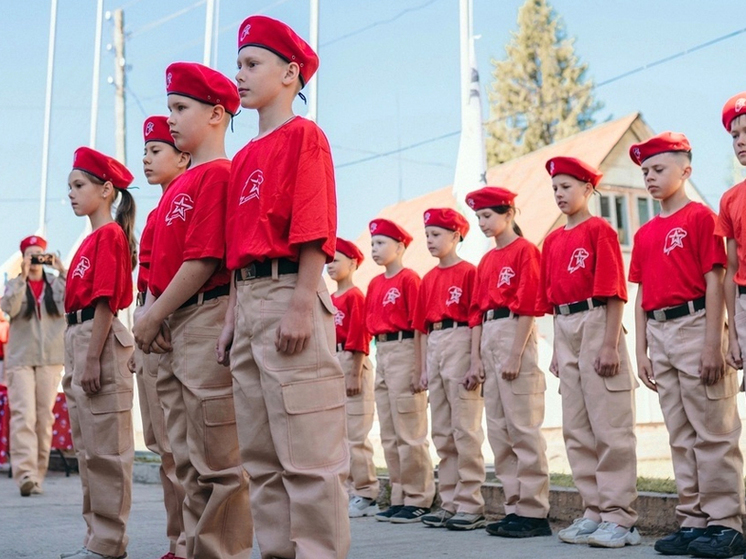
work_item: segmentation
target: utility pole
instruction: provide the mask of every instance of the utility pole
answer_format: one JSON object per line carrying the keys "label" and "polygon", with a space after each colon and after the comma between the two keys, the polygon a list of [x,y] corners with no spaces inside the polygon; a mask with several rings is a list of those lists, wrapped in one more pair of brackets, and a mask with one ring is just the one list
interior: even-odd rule
{"label": "utility pole", "polygon": [[46,82],[45,105],[43,140],[42,152],[41,181],[38,234],[42,235],[46,235],[46,219],[48,178],[49,162],[49,153],[51,118],[52,90],[53,85],[55,45],[57,13],[57,0],[52,0],[51,7],[48,47],[48,58]]}
{"label": "utility pole", "polygon": [[126,165],[126,110],[125,98],[126,76],[125,42],[124,29],[124,15],[122,9],[113,10],[114,29],[115,72],[114,74],[115,96],[115,126],[116,148],[116,158],[121,162]]}
{"label": "utility pole", "polygon": [[[319,45],[319,0],[310,0],[310,17],[309,24],[310,28],[309,39],[310,46],[318,55]],[[318,121],[318,85],[319,77],[318,73],[309,85],[309,102],[307,118],[314,121]]]}
{"label": "utility pole", "polygon": [[101,44],[103,21],[103,0],[97,0],[96,22],[95,33],[93,70],[92,86],[89,148],[95,149],[97,136],[98,106],[99,100],[100,65],[101,51]]}

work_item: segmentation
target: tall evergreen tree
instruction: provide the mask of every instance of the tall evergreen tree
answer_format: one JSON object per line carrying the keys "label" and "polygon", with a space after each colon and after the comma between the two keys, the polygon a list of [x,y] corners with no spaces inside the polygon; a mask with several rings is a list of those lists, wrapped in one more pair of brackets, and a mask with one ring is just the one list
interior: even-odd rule
{"label": "tall evergreen tree", "polygon": [[593,114],[602,106],[594,100],[592,82],[586,79],[587,64],[580,62],[575,52],[573,38],[568,38],[562,21],[547,0],[527,0],[518,12],[518,31],[512,33],[512,39],[506,47],[507,59],[500,61],[492,59],[494,80],[489,91],[490,119],[487,129],[487,156],[489,165],[501,163],[532,151],[594,125]]}

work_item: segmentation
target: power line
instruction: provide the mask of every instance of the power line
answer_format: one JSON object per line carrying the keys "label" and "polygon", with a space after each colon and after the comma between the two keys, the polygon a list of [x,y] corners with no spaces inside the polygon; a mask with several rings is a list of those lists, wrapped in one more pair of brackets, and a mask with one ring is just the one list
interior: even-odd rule
{"label": "power line", "polygon": [[335,169],[339,169],[355,165],[380,158],[406,151],[437,141],[460,134],[461,130],[451,132],[435,137],[424,140],[399,148],[382,153],[378,153],[373,155],[349,162],[341,164],[335,165]]}
{"label": "power line", "polygon": [[145,25],[142,27],[128,33],[129,37],[133,37],[151,30],[183,15],[205,3],[207,0],[199,0],[191,5],[176,11],[160,19]]}

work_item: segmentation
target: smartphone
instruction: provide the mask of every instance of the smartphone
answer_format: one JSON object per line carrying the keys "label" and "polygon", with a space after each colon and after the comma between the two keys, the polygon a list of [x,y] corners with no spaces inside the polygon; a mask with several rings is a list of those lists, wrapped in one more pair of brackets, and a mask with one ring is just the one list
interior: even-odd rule
{"label": "smartphone", "polygon": [[31,256],[31,264],[40,265],[38,264],[47,265],[52,265],[54,258],[53,254],[35,254]]}

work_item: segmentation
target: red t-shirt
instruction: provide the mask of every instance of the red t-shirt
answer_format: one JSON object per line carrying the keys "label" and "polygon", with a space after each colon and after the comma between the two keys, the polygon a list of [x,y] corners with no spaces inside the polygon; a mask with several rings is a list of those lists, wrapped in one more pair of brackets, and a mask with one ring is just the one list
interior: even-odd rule
{"label": "red t-shirt", "polygon": [[254,261],[283,258],[298,262],[300,245],[314,241],[323,241],[322,248],[329,262],[334,258],[336,242],[336,198],[334,172],[329,144],[321,129],[312,121],[297,116],[265,137],[250,142],[236,154],[232,162],[226,223],[227,265],[232,270],[244,267]]}
{"label": "red t-shirt", "polygon": [[44,288],[45,282],[43,279],[37,280],[32,280],[28,279],[27,282],[33,294],[35,299],[38,303],[42,295]]}
{"label": "red t-shirt", "polygon": [[72,260],[67,276],[65,296],[65,311],[69,313],[92,306],[101,298],[107,298],[112,313],[128,307],[133,300],[132,270],[129,246],[123,230],[117,223],[113,222],[100,227],[84,239]]}
{"label": "red t-shirt", "polygon": [[477,276],[472,297],[469,322],[471,327],[481,325],[484,312],[494,308],[507,307],[516,315],[540,315],[536,308],[540,268],[540,253],[538,248],[523,237],[518,237],[515,241],[503,248],[491,250],[484,255],[477,268]]}
{"label": "red t-shirt", "polygon": [[460,322],[468,322],[471,299],[477,272],[476,266],[466,261],[462,261],[445,269],[437,266],[428,272],[423,278],[420,287],[412,325],[421,332],[426,333],[430,325],[445,319],[450,319]]}
{"label": "red t-shirt", "polygon": [[372,279],[369,285],[366,298],[366,322],[369,332],[374,336],[379,334],[413,330],[413,320],[419,286],[421,281],[417,273],[408,268],[404,268],[392,277],[388,278],[383,274],[377,276]]}
{"label": "red t-shirt", "polygon": [[[227,188],[231,162],[226,159],[218,159],[192,167],[173,181],[159,203],[154,225],[148,285],[149,290],[157,297],[162,294],[185,261],[211,258],[225,261],[225,220]],[[217,270],[197,292],[205,292],[230,282],[230,273],[221,262]]]}
{"label": "red t-shirt", "polygon": [[737,246],[738,269],[734,279],[736,284],[746,286],[746,227],[744,227],[744,216],[746,212],[746,180],[730,188],[723,196],[720,203],[720,211],[714,233],[729,239],[735,239]]}
{"label": "red t-shirt", "polygon": [[623,259],[617,233],[605,220],[599,217],[592,217],[571,229],[559,228],[547,236],[544,242],[542,253],[538,309],[542,313],[552,313],[555,305],[568,304],[594,297],[604,299],[615,296],[627,302],[627,291]]}
{"label": "red t-shirt", "polygon": [[333,294],[331,298],[336,310],[334,317],[337,344],[343,344],[345,351],[353,351],[362,352],[368,355],[371,338],[365,323],[365,297],[360,289],[355,286],[338,296]]}
{"label": "red t-shirt", "polygon": [[629,281],[643,285],[643,309],[648,311],[679,305],[704,296],[706,291],[705,275],[718,265],[724,266],[727,260],[722,237],[714,234],[716,216],[712,210],[697,202],[691,202],[669,217],[657,216],[641,227],[635,235],[629,274]]}
{"label": "red t-shirt", "polygon": [[143,293],[147,290],[152,249],[153,242],[154,224],[158,208],[154,208],[147,216],[145,225],[142,231],[139,246],[139,261],[137,281],[137,288],[138,292]]}

